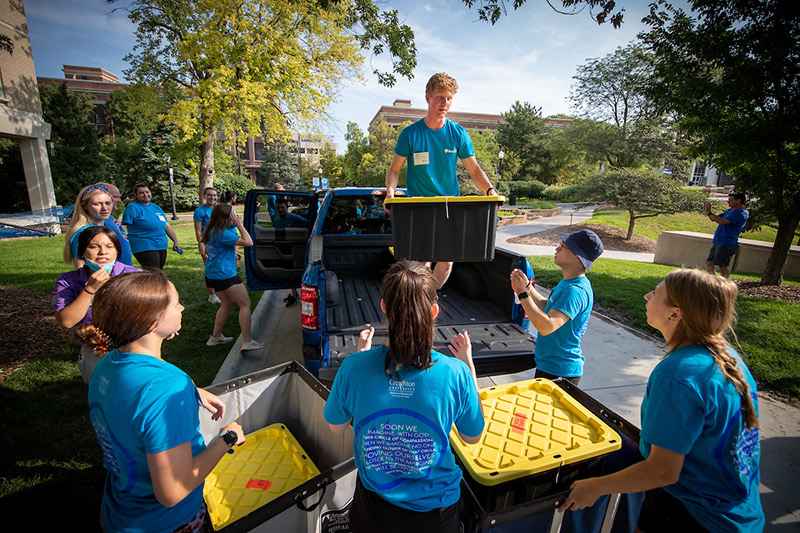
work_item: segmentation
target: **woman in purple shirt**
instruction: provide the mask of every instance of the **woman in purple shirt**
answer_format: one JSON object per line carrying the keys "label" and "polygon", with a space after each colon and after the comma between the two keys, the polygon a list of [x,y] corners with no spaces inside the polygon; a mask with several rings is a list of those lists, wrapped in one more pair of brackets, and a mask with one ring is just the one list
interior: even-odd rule
{"label": "woman in purple shirt", "polygon": [[[58,323],[68,329],[78,324],[91,322],[91,306],[94,293],[111,277],[126,272],[137,271],[141,269],[115,261],[121,252],[121,245],[115,232],[103,226],[91,226],[84,229],[78,237],[77,254],[76,258],[85,262],[84,266],[61,274],[57,279],[53,293],[53,310]],[[84,381],[88,383],[93,369],[98,360],[90,347],[82,346],[79,358],[79,367]]]}

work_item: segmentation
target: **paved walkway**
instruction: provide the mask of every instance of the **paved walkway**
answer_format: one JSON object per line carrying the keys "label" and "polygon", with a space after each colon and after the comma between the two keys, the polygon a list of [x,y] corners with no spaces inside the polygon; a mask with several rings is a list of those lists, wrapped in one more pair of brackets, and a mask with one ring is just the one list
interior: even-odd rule
{"label": "paved walkway", "polygon": [[[594,398],[636,426],[640,426],[639,409],[649,374],[665,353],[659,339],[642,334],[598,313],[594,313],[582,343],[587,360],[580,387]],[[760,491],[767,520],[767,531],[800,532],[800,493],[796,488],[800,474],[800,409],[782,402],[771,394],[759,393],[762,450]],[[253,336],[267,344],[263,350],[240,353],[241,337],[234,346],[215,379],[216,383],[284,362],[293,358],[302,361],[301,350],[302,345],[299,306],[285,310],[282,300],[286,291],[265,291],[253,314]],[[562,213],[554,217],[537,219],[525,224],[499,227],[496,239],[497,246],[528,255],[553,255],[555,247],[511,244],[506,239],[584,221],[591,217],[592,207],[576,210],[569,204],[564,204]],[[479,379],[479,386],[483,387],[531,379],[534,372],[528,372]],[[608,251],[602,256],[646,262],[653,262],[653,254],[629,253]],[[281,339],[280,343],[270,343],[270,339]]]}

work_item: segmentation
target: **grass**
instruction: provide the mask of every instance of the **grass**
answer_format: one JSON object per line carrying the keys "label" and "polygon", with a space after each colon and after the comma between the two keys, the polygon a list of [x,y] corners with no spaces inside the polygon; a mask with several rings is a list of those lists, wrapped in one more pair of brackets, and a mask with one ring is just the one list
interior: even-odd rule
{"label": "grass", "polygon": [[[800,305],[788,302],[759,299],[740,295],[736,306],[738,321],[735,331],[738,342],[737,349],[747,363],[759,386],[789,395],[796,400],[800,400],[800,360],[797,356],[797,325],[800,321]],[[628,320],[631,324],[660,339],[659,332],[646,323],[644,295],[654,288],[676,266],[644,263],[602,258],[597,260],[588,276],[594,286],[596,304],[613,310]],[[553,285],[561,279],[561,273],[549,256],[530,257],[538,281]],[[733,273],[732,278],[758,280],[758,275]],[[784,283],[800,286],[800,279],[787,278]]]}
{"label": "grass", "polygon": [[[688,231],[713,234],[718,225],[699,213],[689,212],[685,212],[668,215],[659,215],[654,217],[640,218],[635,221],[634,232],[655,241],[660,233],[664,231]],[[587,223],[605,224],[617,227],[627,231],[629,222],[628,212],[624,210],[612,209],[597,212]],[[746,231],[741,234],[741,238],[770,242],[774,242],[777,230],[770,227],[764,226],[758,231]],[[719,213],[725,209],[721,206],[714,206],[713,211]]]}
{"label": "grass", "polygon": [[[52,525],[60,528],[65,516],[82,530],[95,531],[105,475],[100,449],[88,419],[87,389],[77,368],[77,346],[66,342],[54,351],[26,364],[0,384],[0,508],[7,530],[40,525]],[[163,345],[163,358],[183,369],[202,387],[210,384],[228,353],[230,345],[206,347],[205,342],[210,335],[217,306],[208,303],[203,278],[202,260],[195,245],[193,226],[178,225],[174,228],[184,248],[183,256],[169,251],[165,271],[178,290],[184,307],[181,335]],[[0,241],[0,284],[49,293],[58,275],[70,267],[61,261],[62,237]],[[224,334],[236,337],[240,332],[235,310],[225,326]],[[256,305],[262,293],[251,292],[252,307]],[[4,335],[13,335],[14,331],[3,331]],[[41,513],[45,501],[47,512]]]}

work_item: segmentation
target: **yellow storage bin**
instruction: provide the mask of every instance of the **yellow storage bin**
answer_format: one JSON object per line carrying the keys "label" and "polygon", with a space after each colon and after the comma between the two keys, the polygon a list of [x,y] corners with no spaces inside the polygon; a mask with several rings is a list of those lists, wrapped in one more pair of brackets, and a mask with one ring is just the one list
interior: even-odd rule
{"label": "yellow storage bin", "polygon": [[620,448],[622,441],[619,435],[606,424],[550,380],[539,378],[479,390],[486,423],[480,443],[470,445],[461,440],[455,428],[450,435],[450,443],[470,485],[481,498],[487,510],[493,510],[532,499],[557,490],[565,490],[574,479],[601,474],[604,461],[604,456]]}
{"label": "yellow storage bin", "polygon": [[244,445],[234,448],[234,454],[226,454],[206,479],[204,490],[204,496],[214,530],[220,530],[294,488],[320,474],[320,472],[285,425],[278,423],[266,427],[247,435]]}

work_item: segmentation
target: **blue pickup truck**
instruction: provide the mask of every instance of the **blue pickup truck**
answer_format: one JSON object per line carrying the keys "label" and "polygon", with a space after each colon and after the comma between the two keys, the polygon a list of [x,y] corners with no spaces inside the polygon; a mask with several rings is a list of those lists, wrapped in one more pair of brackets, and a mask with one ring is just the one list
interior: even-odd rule
{"label": "blue pickup truck", "polygon": [[[247,285],[250,290],[300,288],[304,362],[309,371],[324,381],[331,381],[344,358],[356,351],[359,332],[368,324],[376,327],[375,344],[385,341],[387,323],[380,307],[380,289],[382,276],[394,261],[391,219],[384,211],[385,188],[339,188],[313,192],[299,191],[253,190],[248,193],[245,206],[245,226],[254,240],[254,246],[245,250]],[[493,260],[484,262],[456,263],[448,281],[440,291],[439,300],[442,311],[437,319],[435,349],[449,355],[448,340],[458,331],[468,330],[473,344],[473,354],[478,376],[518,372],[534,367],[535,336],[527,330],[527,320],[510,287],[509,274],[515,267],[534,276],[526,256],[497,248]]]}

